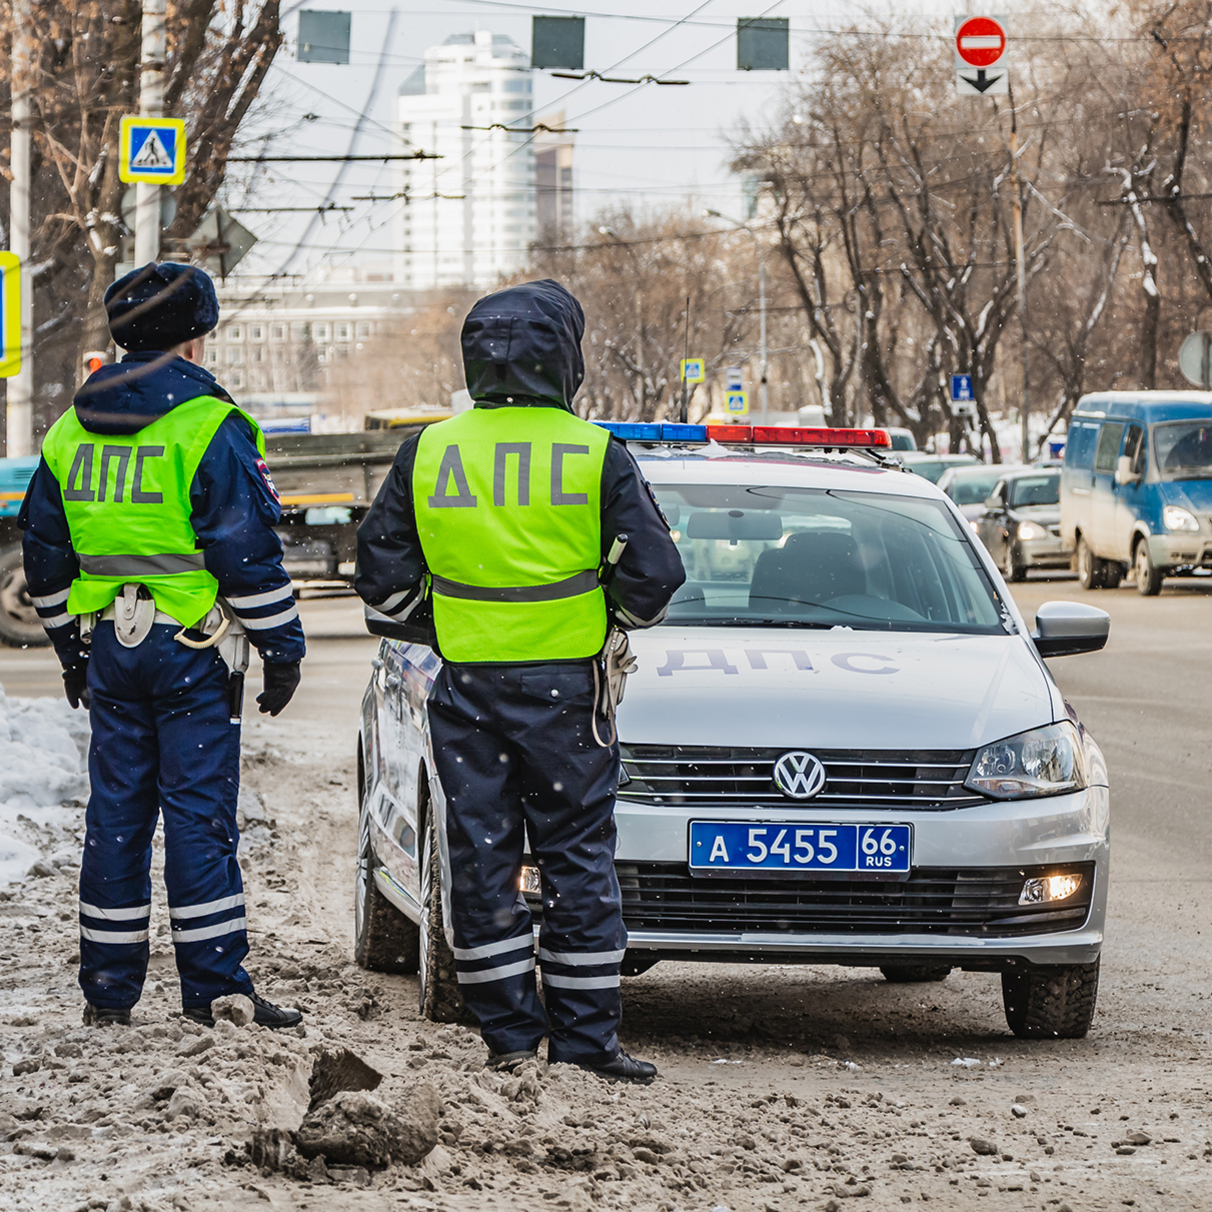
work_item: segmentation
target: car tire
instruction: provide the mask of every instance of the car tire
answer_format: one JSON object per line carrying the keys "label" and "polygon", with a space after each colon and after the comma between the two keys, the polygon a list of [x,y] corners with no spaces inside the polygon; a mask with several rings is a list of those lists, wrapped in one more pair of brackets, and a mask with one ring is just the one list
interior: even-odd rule
{"label": "car tire", "polygon": [[412,975],[418,972],[420,957],[420,928],[386,898],[379,888],[373,873],[379,865],[370,832],[368,804],[364,802],[360,816],[358,861],[355,882],[355,939],[354,958],[360,967],[373,971]]}
{"label": "car tire", "polygon": [[1118,588],[1126,574],[1125,565],[1116,561],[1106,561],[1104,565],[1103,588],[1110,590]]}
{"label": "car tire", "polygon": [[1015,583],[1025,582],[1027,575],[1027,565],[1015,562],[1014,557],[1013,546],[1007,542],[1004,550],[1003,567],[1003,573],[1006,580]]}
{"label": "car tire", "polygon": [[21,546],[13,545],[0,551],[0,643],[14,647],[45,647],[51,643],[42,625],[30,595],[24,572]]}
{"label": "car tire", "polygon": [[1105,566],[1103,561],[1093,554],[1086,540],[1083,536],[1078,539],[1075,555],[1076,572],[1081,587],[1087,591],[1103,588]]}
{"label": "car tire", "polygon": [[1156,596],[1160,593],[1163,577],[1163,570],[1155,566],[1152,561],[1147,540],[1141,538],[1137,543],[1133,556],[1133,565],[1137,590],[1142,596]]}
{"label": "car tire", "polygon": [[921,962],[881,966],[880,971],[888,983],[936,983],[945,980],[952,971],[951,965]]}
{"label": "car tire", "polygon": [[1083,965],[1030,966],[1023,970],[1002,973],[1003,1000],[1007,1023],[1016,1037],[1027,1039],[1074,1039],[1086,1037],[1093,1019],[1097,996],[1100,963]]}
{"label": "car tire", "polygon": [[432,1022],[474,1024],[475,1020],[466,1007],[457,980],[454,956],[445,936],[440,875],[440,856],[433,818],[431,813],[426,822],[422,847],[421,917],[420,926],[419,1008],[422,1017]]}

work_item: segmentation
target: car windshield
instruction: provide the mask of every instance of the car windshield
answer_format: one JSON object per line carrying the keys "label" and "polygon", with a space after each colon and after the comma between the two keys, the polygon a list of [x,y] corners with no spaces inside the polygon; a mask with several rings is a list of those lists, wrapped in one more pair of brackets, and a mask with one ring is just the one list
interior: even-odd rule
{"label": "car windshield", "polygon": [[1059,490],[1060,480],[1059,473],[1018,477],[1010,482],[1010,502],[1013,508],[1057,505],[1059,501]]}
{"label": "car windshield", "polygon": [[883,494],[779,487],[655,485],[687,572],[687,580],[674,597],[667,623],[730,626],[765,626],[1000,633],[1002,606],[963,529],[940,501]]}
{"label": "car windshield", "polygon": [[980,504],[990,495],[1002,473],[1002,469],[993,467],[990,471],[972,475],[956,475],[945,489],[948,494],[959,506]]}
{"label": "car windshield", "polygon": [[1164,480],[1212,479],[1212,419],[1199,421],[1158,424],[1153,431],[1157,465]]}

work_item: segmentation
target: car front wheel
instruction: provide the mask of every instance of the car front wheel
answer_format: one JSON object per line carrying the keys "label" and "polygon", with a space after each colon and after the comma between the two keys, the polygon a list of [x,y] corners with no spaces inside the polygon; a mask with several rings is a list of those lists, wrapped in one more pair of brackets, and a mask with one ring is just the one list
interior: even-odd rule
{"label": "car front wheel", "polygon": [[374,851],[370,828],[368,806],[365,796],[360,816],[359,847],[355,884],[355,960],[363,969],[408,975],[418,973],[420,941],[419,928],[386,898],[377,885],[374,873],[379,864]]}
{"label": "car front wheel", "polygon": [[0,642],[14,647],[43,647],[50,643],[29,593],[23,567],[21,546],[15,545],[0,551]]}
{"label": "car front wheel", "polygon": [[1025,581],[1027,576],[1027,565],[1015,561],[1013,544],[1007,543],[1004,550],[1003,565],[1003,573],[1007,581],[1017,583]]}
{"label": "car front wheel", "polygon": [[1099,976],[1099,961],[1084,965],[1030,966],[1021,971],[1005,972],[1002,976],[1003,1001],[1008,1026],[1017,1037],[1027,1039],[1073,1039],[1085,1037],[1091,1025],[1096,1005]]}
{"label": "car front wheel", "polygon": [[466,1007],[458,985],[453,952],[448,944],[443,925],[443,912],[440,873],[440,857],[433,816],[431,812],[426,822],[422,850],[422,867],[420,931],[419,1004],[422,1017],[431,1021],[447,1023],[470,1023],[474,1021]]}
{"label": "car front wheel", "polygon": [[1137,590],[1143,596],[1157,596],[1161,590],[1163,575],[1162,569],[1156,567],[1152,561],[1147,540],[1142,539],[1137,542],[1133,564]]}
{"label": "car front wheel", "polygon": [[1084,537],[1079,537],[1077,544],[1075,559],[1078,579],[1083,589],[1088,590],[1099,589],[1103,587],[1104,579],[1104,561],[1095,556]]}

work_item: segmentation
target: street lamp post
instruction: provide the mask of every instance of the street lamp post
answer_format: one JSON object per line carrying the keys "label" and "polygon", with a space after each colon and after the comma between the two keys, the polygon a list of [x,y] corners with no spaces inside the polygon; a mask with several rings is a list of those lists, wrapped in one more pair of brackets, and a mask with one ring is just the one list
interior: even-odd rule
{"label": "street lamp post", "polygon": [[744,232],[754,240],[759,259],[760,350],[760,416],[762,424],[767,424],[769,419],[767,317],[765,249],[763,243],[754,231],[745,223],[734,219],[714,209],[708,209],[703,213],[707,216],[718,218],[732,225],[736,229]]}

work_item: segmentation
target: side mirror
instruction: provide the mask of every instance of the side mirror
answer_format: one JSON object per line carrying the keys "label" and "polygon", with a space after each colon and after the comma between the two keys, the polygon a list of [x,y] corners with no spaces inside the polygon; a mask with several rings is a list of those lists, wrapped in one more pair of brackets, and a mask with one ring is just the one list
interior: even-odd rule
{"label": "side mirror", "polygon": [[1133,459],[1126,455],[1121,455],[1118,459],[1114,477],[1116,485],[1125,486],[1139,482],[1143,477],[1134,472],[1132,466]]}
{"label": "side mirror", "polygon": [[1105,611],[1082,603],[1063,601],[1042,603],[1036,614],[1036,628],[1031,637],[1040,655],[1046,658],[1102,650],[1109,636],[1110,616]]}

